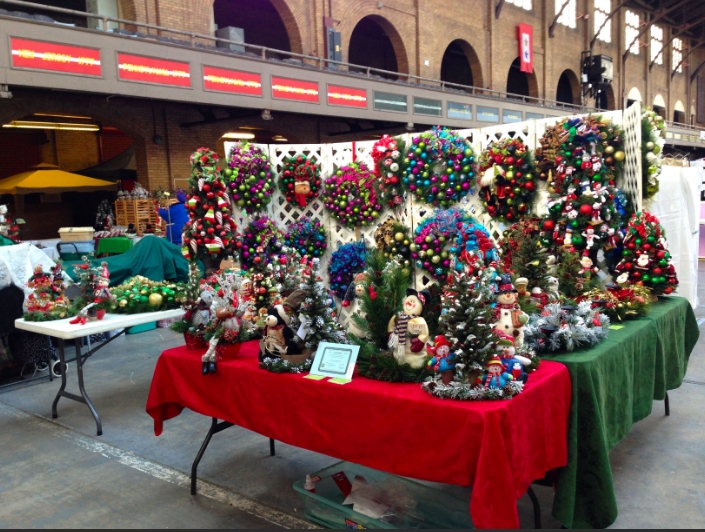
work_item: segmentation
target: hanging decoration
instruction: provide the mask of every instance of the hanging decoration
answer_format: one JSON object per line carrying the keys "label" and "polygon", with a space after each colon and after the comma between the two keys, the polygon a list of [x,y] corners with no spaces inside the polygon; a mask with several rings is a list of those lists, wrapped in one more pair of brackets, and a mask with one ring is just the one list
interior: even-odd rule
{"label": "hanging decoration", "polygon": [[411,273],[411,260],[412,254],[411,250],[412,240],[410,234],[410,229],[392,217],[389,217],[375,230],[374,237],[377,249],[388,259],[399,257],[402,264],[408,275]]}
{"label": "hanging decoration", "polygon": [[365,267],[365,262],[368,252],[364,242],[355,242],[342,245],[332,254],[328,267],[328,272],[330,287],[335,296],[342,300],[345,298],[346,292],[355,275],[363,271]]}
{"label": "hanging decoration", "polygon": [[577,349],[596,345],[607,337],[609,332],[610,320],[608,316],[600,312],[600,308],[593,308],[592,301],[583,301],[576,306],[566,305],[562,306],[558,303],[548,305],[538,314],[531,315],[528,324],[524,326],[525,339],[529,347],[538,352],[573,351]]}
{"label": "hanging decoration", "polygon": [[304,217],[288,225],[285,239],[286,245],[296,250],[301,256],[305,256],[311,258],[323,256],[327,248],[326,237],[326,230],[319,220],[312,220]]}
{"label": "hanging decoration", "polygon": [[322,183],[320,175],[320,167],[313,157],[308,157],[303,154],[288,158],[284,162],[284,169],[280,176],[279,186],[288,203],[304,208],[319,195]]}
{"label": "hanging decoration", "polygon": [[270,264],[280,261],[283,255],[282,250],[285,240],[284,234],[270,218],[264,216],[253,219],[243,233],[240,251],[240,261],[242,270],[248,272],[263,272]]}
{"label": "hanging decoration", "polygon": [[656,216],[645,211],[636,213],[629,220],[622,253],[622,259],[615,269],[618,275],[616,282],[623,285],[636,284],[647,288],[655,295],[671,294],[677,289],[678,281],[675,267],[672,261],[672,257],[668,249],[664,230]]}
{"label": "hanging decoration", "polygon": [[274,177],[269,159],[262,149],[246,141],[241,141],[232,148],[228,160],[228,167],[224,172],[226,180],[229,184],[232,198],[236,205],[250,215],[262,212],[271,201],[274,190]]}
{"label": "hanging decoration", "polygon": [[536,182],[537,177],[531,152],[520,138],[501,140],[491,143],[485,151],[481,154],[479,162],[479,172],[482,177],[480,194],[486,211],[489,216],[504,222],[512,223],[528,215],[534,202],[537,187]]}
{"label": "hanging decoration", "polygon": [[405,161],[406,143],[402,137],[392,137],[386,134],[374,144],[371,155],[375,164],[375,174],[382,180],[384,201],[392,208],[398,207],[404,203],[404,195],[403,182],[405,170],[404,159]]}
{"label": "hanging decoration", "polygon": [[352,163],[342,167],[332,176],[325,180],[324,204],[331,216],[341,224],[349,228],[371,225],[375,219],[379,216],[382,209],[382,195],[377,176],[369,170],[364,163]]}
{"label": "hanging decoration", "polygon": [[652,199],[659,191],[659,179],[662,169],[662,151],[665,144],[665,136],[666,124],[663,118],[650,108],[643,111],[641,124],[642,132],[642,195],[643,199],[648,200]]}
{"label": "hanging decoration", "polygon": [[475,183],[476,171],[475,155],[468,141],[453,131],[435,126],[432,131],[415,135],[404,160],[405,174],[402,182],[415,196],[417,200],[437,207],[448,208],[470,193]]}

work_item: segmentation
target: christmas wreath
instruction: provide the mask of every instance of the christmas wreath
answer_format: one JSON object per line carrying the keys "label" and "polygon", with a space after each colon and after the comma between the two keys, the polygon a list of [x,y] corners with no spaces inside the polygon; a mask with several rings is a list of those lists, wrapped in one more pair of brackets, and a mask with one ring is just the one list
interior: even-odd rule
{"label": "christmas wreath", "polygon": [[334,175],[325,180],[325,188],[324,205],[334,219],[338,220],[341,224],[349,228],[369,225],[380,215],[382,196],[379,184],[379,179],[362,163],[353,163],[339,169]]}
{"label": "christmas wreath", "polygon": [[233,147],[228,159],[228,167],[224,173],[231,190],[233,199],[238,207],[244,209],[247,214],[254,214],[264,210],[271,201],[274,190],[274,180],[269,159],[262,149],[245,141],[241,141]]}
{"label": "christmas wreath", "polygon": [[606,314],[600,313],[599,307],[594,309],[591,301],[584,301],[575,306],[563,306],[559,303],[550,304],[545,306],[541,313],[531,315],[528,324],[524,326],[525,342],[529,347],[538,352],[572,351],[584,347],[590,347],[596,345],[607,337],[609,332],[610,320]]}
{"label": "christmas wreath", "polygon": [[264,216],[253,219],[243,233],[240,250],[240,258],[241,266],[243,271],[264,271],[268,265],[280,260],[285,239],[283,232],[277,227],[274,221]]}
{"label": "christmas wreath", "polygon": [[371,155],[375,164],[375,175],[382,179],[384,199],[387,204],[393,208],[401,205],[404,201],[403,183],[404,173],[404,158],[406,143],[401,137],[393,138],[386,134],[374,144]]}
{"label": "christmas wreath", "polygon": [[411,244],[410,229],[392,217],[389,217],[375,230],[374,237],[377,249],[388,259],[400,257],[403,265],[407,270],[410,268],[411,249],[410,248]]}
{"label": "christmas wreath", "polygon": [[532,158],[531,152],[525,145],[521,139],[506,139],[490,144],[481,155],[479,163],[479,172],[484,175],[481,180],[481,194],[487,214],[492,218],[511,223],[529,214],[536,194],[535,169]]}
{"label": "christmas wreath", "polygon": [[402,182],[415,195],[418,200],[434,206],[448,207],[456,203],[470,192],[474,185],[476,169],[474,153],[468,141],[453,131],[443,128],[435,127],[432,131],[415,136],[404,160],[405,173]]}
{"label": "christmas wreath", "polygon": [[652,198],[659,192],[659,177],[661,173],[662,159],[661,161],[662,150],[665,143],[665,133],[666,125],[664,119],[651,109],[645,109],[642,115],[642,197],[647,200]]}
{"label": "christmas wreath", "polygon": [[285,241],[287,246],[296,250],[301,256],[316,257],[321,257],[325,252],[327,248],[326,237],[326,231],[319,220],[312,221],[305,217],[293,223],[288,226]]}
{"label": "christmas wreath", "polygon": [[622,259],[616,267],[617,277],[617,284],[635,284],[645,286],[655,295],[670,294],[677,289],[678,281],[675,267],[672,263],[672,258],[667,246],[664,230],[656,216],[645,211],[633,214],[628,224],[622,254]]}
{"label": "christmas wreath", "polygon": [[280,189],[285,196],[288,203],[297,205],[302,208],[306,207],[312,200],[318,197],[321,188],[320,167],[313,158],[309,158],[305,155],[301,154],[287,159],[284,164],[284,170],[280,175]]}
{"label": "christmas wreath", "polygon": [[362,272],[365,268],[366,258],[368,252],[364,242],[355,242],[342,245],[332,254],[328,267],[328,271],[330,287],[334,294],[340,299],[344,299],[348,287],[353,280],[355,274]]}

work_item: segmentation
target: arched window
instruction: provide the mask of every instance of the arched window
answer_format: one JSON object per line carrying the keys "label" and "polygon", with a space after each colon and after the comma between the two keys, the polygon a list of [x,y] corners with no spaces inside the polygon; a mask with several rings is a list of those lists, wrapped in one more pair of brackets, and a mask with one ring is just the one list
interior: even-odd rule
{"label": "arched window", "polygon": [[642,96],[639,90],[635,87],[633,87],[629,92],[627,98],[627,107],[629,107],[638,101],[638,102],[642,102]]}
{"label": "arched window", "polygon": [[616,103],[614,95],[614,91],[611,85],[608,85],[606,88],[599,92],[596,99],[596,103],[599,110],[611,111],[616,109]]}
{"label": "arched window", "polygon": [[527,98],[521,98],[526,100],[538,97],[538,85],[535,73],[528,74],[520,70],[520,59],[516,58],[512,64],[509,70],[507,81],[507,88],[508,98],[514,98],[517,96],[523,96]]}
{"label": "arched window", "polygon": [[659,115],[665,119],[667,119],[667,115],[666,104],[664,98],[659,94],[657,94],[654,99],[653,106],[653,110]]}
{"label": "arched window", "polygon": [[580,84],[577,75],[571,70],[565,70],[561,75],[558,82],[556,97],[557,102],[576,105],[580,103]]}
{"label": "arched window", "polygon": [[685,124],[686,120],[684,104],[679,99],[676,103],[674,107],[674,112],[673,121],[677,123]]}
{"label": "arched window", "polygon": [[441,70],[441,80],[444,81],[461,85],[483,87],[481,67],[479,59],[473,48],[465,40],[455,40],[449,44],[445,51],[442,61]]}
{"label": "arched window", "polygon": [[[374,68],[391,72],[408,72],[408,63],[405,50],[400,36],[394,27],[383,17],[372,15],[359,20],[352,33],[348,50],[348,62],[357,65]],[[372,74],[396,80],[397,76],[376,72]]]}

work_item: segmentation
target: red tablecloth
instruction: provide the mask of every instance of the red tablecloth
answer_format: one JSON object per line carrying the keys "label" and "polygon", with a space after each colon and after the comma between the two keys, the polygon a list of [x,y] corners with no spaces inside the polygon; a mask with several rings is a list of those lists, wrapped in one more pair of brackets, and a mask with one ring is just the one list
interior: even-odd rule
{"label": "red tablecloth", "polygon": [[472,487],[470,513],[477,528],[519,528],[516,502],[527,490],[531,482],[544,476],[548,470],[567,464],[567,425],[571,401],[571,380],[565,365],[544,361],[539,370],[532,375],[523,393],[509,401],[487,402],[465,402],[437,399],[426,393],[416,384],[392,384],[356,377],[351,383],[344,385],[306,379],[301,375],[271,373],[259,368],[257,360],[258,342],[244,343],[236,360],[219,362],[217,375],[201,376],[201,355],[184,347],[166,350],[157,362],[146,409],[155,421],[155,435],[161,435],[164,421],[178,416],[185,407],[206,416],[228,421],[278,441],[394,474],[418,479]]}

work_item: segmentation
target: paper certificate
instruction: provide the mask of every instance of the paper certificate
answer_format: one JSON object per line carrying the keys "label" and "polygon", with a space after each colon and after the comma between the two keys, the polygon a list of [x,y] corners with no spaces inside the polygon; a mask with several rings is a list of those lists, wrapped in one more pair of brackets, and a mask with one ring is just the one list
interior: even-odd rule
{"label": "paper certificate", "polygon": [[354,369],[359,350],[359,346],[339,344],[334,344],[323,342],[318,347],[310,373],[316,375],[321,375],[329,377],[351,379]]}

